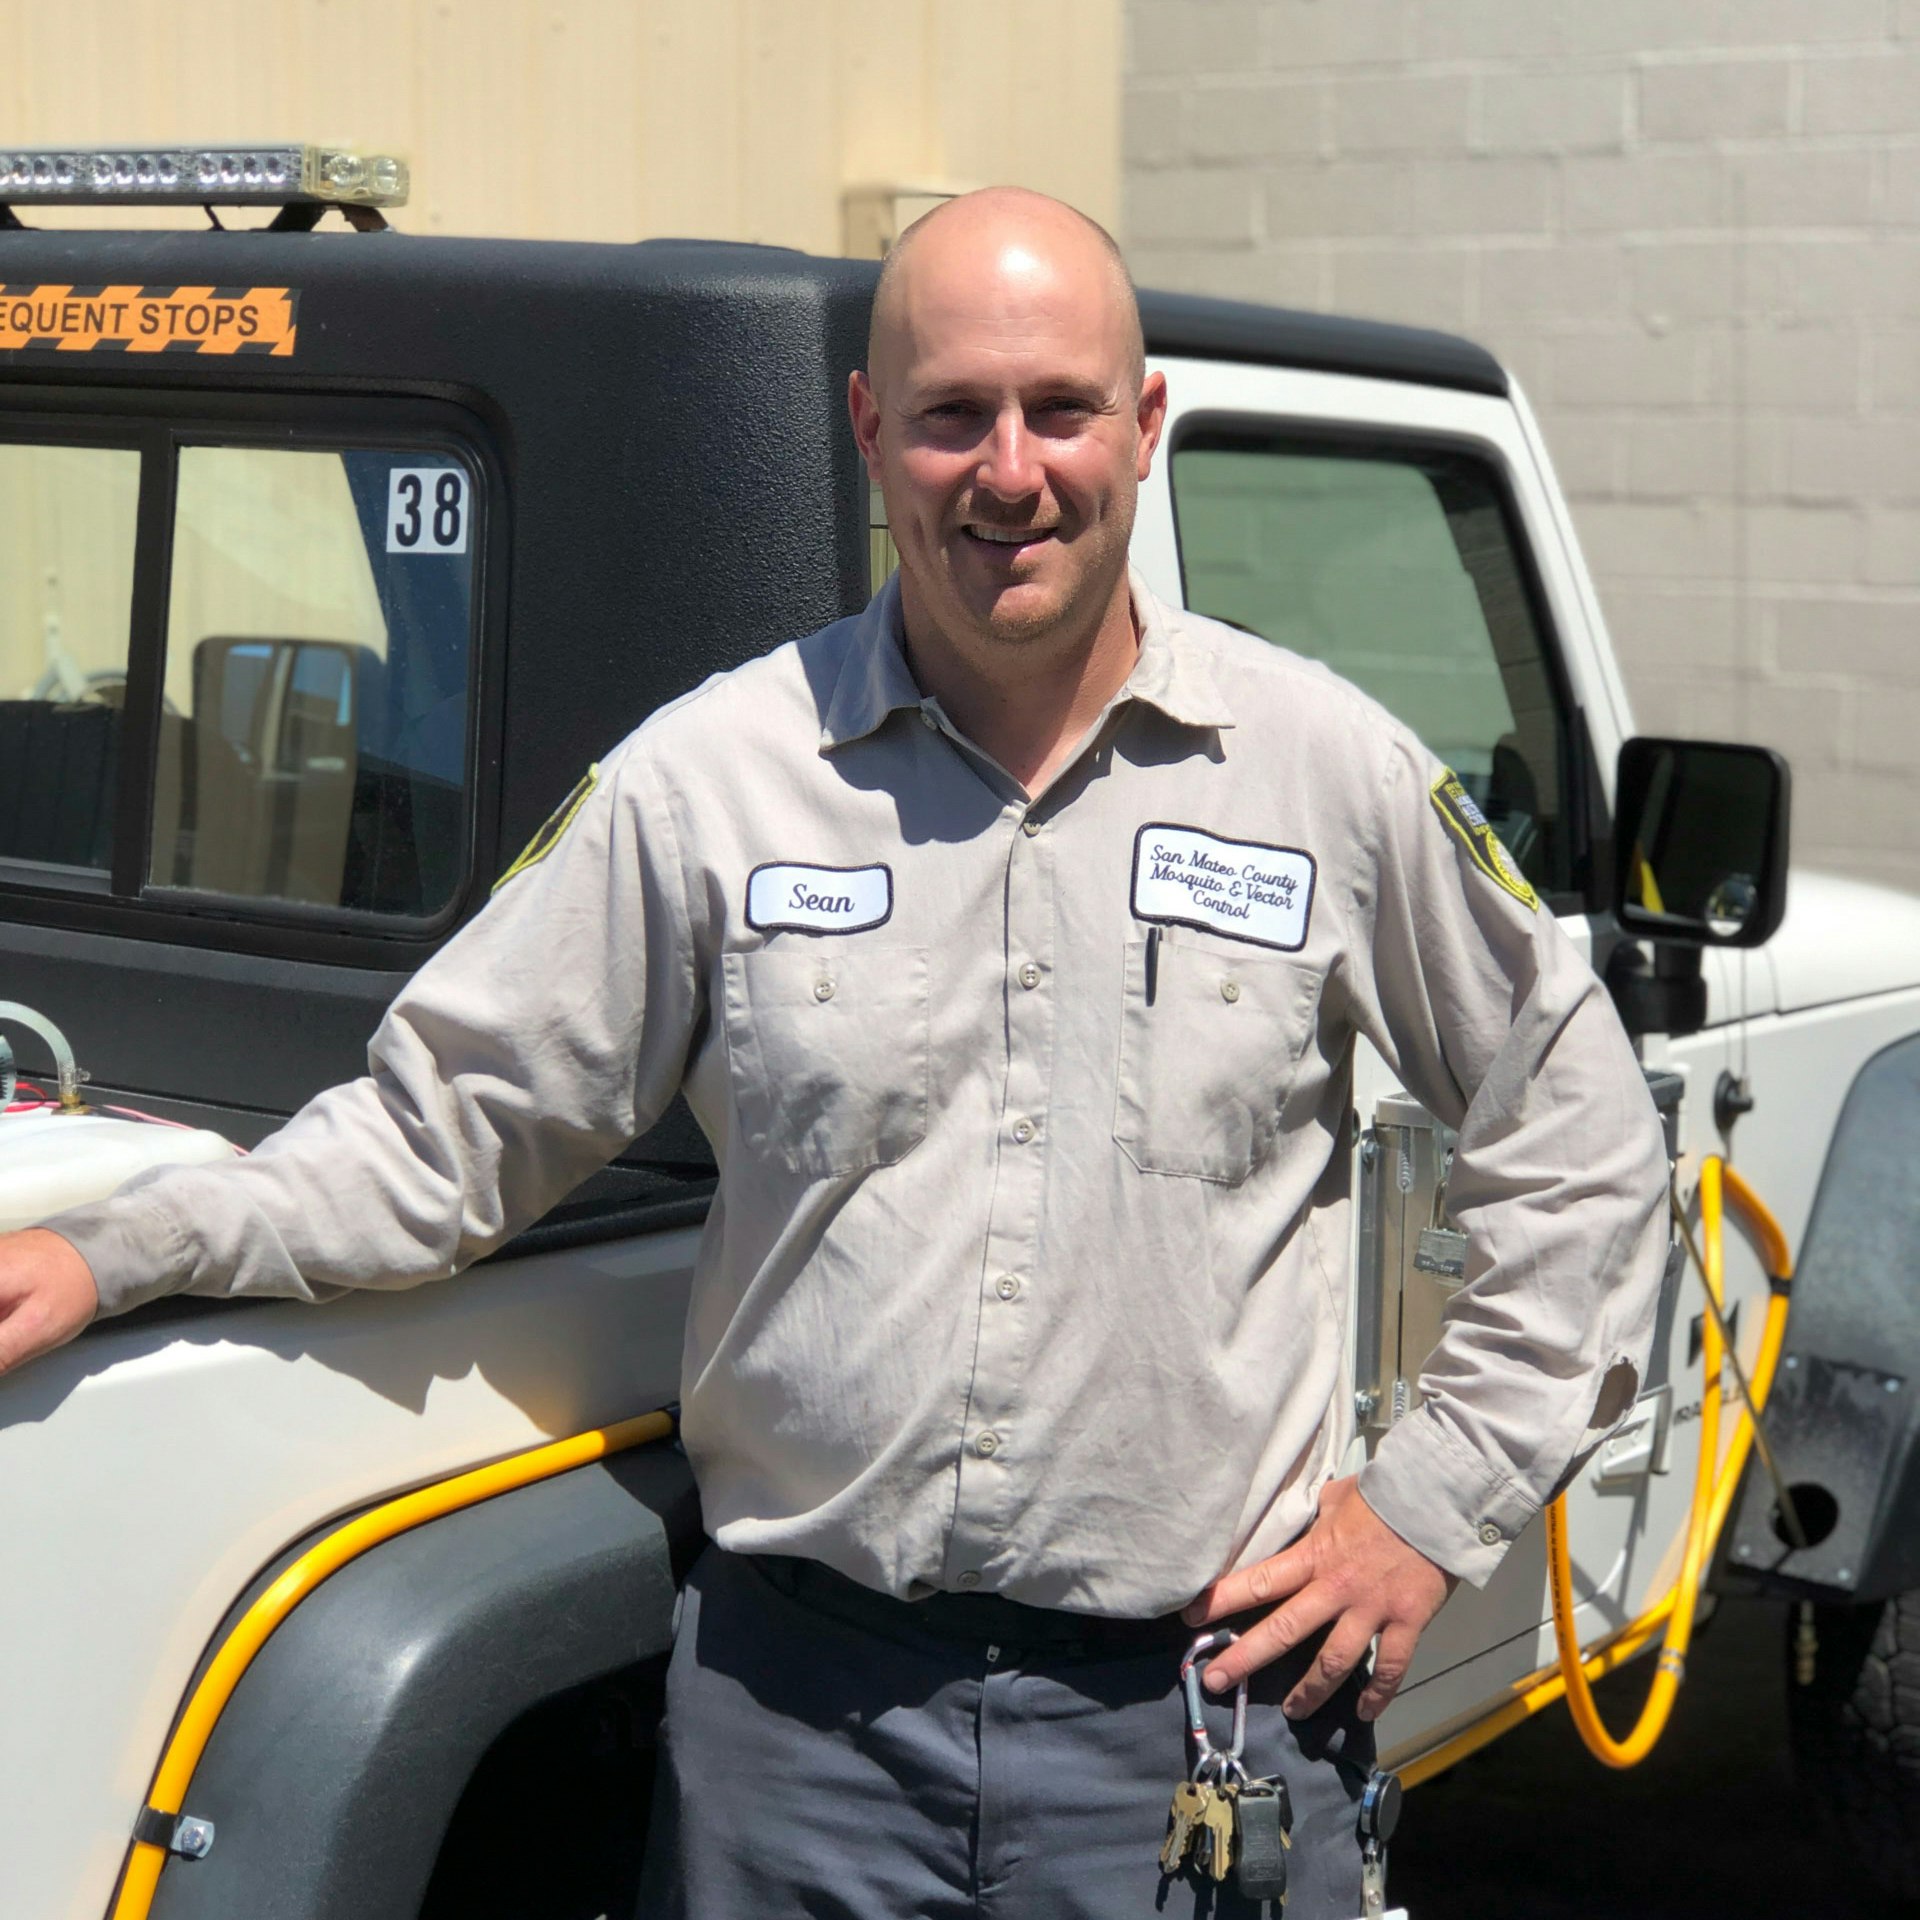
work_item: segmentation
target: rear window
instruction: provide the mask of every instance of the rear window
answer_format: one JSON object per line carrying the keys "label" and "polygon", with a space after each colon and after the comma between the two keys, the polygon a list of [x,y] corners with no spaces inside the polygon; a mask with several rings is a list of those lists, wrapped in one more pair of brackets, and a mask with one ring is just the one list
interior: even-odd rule
{"label": "rear window", "polygon": [[135,449],[0,439],[0,862],[19,862],[79,875],[107,869],[111,857],[115,791],[127,679],[140,457]]}
{"label": "rear window", "polygon": [[0,885],[102,892],[175,912],[216,911],[248,918],[339,916],[343,924],[431,923],[454,907],[468,878],[482,465],[446,439],[278,432],[270,443],[185,420],[124,422],[126,447],[0,435]]}
{"label": "rear window", "polygon": [[408,916],[429,916],[450,904],[459,881],[472,615],[471,485],[455,461],[402,450],[312,451],[230,446],[182,448],[179,457],[149,873],[156,886]]}

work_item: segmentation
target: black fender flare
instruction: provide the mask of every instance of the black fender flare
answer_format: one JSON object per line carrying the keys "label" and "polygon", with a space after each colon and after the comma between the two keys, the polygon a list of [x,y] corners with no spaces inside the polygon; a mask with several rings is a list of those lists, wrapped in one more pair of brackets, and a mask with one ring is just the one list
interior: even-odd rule
{"label": "black fender flare", "polygon": [[218,1722],[186,1796],[185,1812],[215,1823],[216,1841],[204,1860],[169,1860],[151,1911],[158,1920],[415,1920],[450,1819],[475,1768],[496,1738],[528,1709],[567,1691],[665,1654],[671,1645],[678,1580],[703,1540],[691,1472],[677,1447],[649,1446],[581,1467],[452,1513],[367,1551],[318,1587],[263,1645]]}
{"label": "black fender flare", "polygon": [[1846,1602],[1878,1601],[1920,1586],[1920,1180],[1913,1165],[1920,1136],[1920,1033],[1887,1046],[1864,1062],[1849,1090],[1827,1153],[1797,1265],[1785,1342],[1764,1417],[1767,1433],[1812,1543],[1805,1551],[1786,1546],[1774,1526],[1776,1499],[1771,1480],[1753,1458],[1722,1544],[1714,1584],[1723,1590]]}

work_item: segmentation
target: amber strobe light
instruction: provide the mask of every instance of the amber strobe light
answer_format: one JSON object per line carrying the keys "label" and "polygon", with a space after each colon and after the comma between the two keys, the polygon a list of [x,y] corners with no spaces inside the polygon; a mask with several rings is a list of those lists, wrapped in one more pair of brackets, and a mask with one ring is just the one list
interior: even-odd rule
{"label": "amber strobe light", "polygon": [[0,148],[0,202],[88,204],[332,204],[388,207],[406,203],[410,174],[405,162],[389,155],[369,155],[331,146],[267,143],[229,146],[78,149]]}

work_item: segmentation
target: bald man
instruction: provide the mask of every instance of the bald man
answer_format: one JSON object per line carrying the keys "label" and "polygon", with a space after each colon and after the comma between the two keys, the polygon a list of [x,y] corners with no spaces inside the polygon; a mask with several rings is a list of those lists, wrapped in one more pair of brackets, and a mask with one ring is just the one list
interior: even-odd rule
{"label": "bald man", "polygon": [[[1124,268],[1108,236],[1057,202],[1005,189],[956,199],[911,228],[883,271],[851,422],[900,552],[900,570],[863,613],[784,647],[659,712],[590,775],[567,823],[397,999],[373,1044],[374,1076],[323,1095],[244,1165],[165,1173],[0,1246],[0,1362],[170,1289],[300,1295],[439,1277],[506,1240],[632,1139],[683,1089],[721,1167],[696,1271],[685,1351],[683,1431],[713,1542],[683,1596],[643,1912],[697,1917],[1251,1914],[1247,1890],[1161,1856],[1172,1790],[1191,1763],[1175,1668],[1197,1625],[1229,1622],[1241,1636],[1206,1668],[1215,1690],[1251,1682],[1245,1766],[1285,1785],[1289,1920],[1353,1920],[1363,1904],[1353,1802],[1372,1765],[1371,1726],[1456,1577],[1483,1581],[1531,1514],[1630,1402],[1651,1329],[1666,1166],[1650,1102],[1605,996],[1520,879],[1470,855],[1429,754],[1353,688],[1259,640],[1160,604],[1125,565],[1136,500],[1166,417]],[[1450,1194],[1475,1246],[1418,1412],[1392,1429],[1357,1479],[1337,1477],[1353,1435],[1345,1385],[1348,1112],[1356,1035],[1460,1134]],[[549,964],[553,925],[572,928],[564,993]]]}

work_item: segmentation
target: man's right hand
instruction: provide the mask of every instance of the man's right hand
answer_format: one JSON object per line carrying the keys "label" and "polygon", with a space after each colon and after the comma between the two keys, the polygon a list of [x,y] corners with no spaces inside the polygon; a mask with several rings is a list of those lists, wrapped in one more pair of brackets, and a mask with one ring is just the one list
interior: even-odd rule
{"label": "man's right hand", "polygon": [[29,1229],[0,1236],[0,1376],[73,1338],[90,1323],[99,1307],[98,1292],[89,1266],[76,1249],[60,1235],[45,1229]]}

